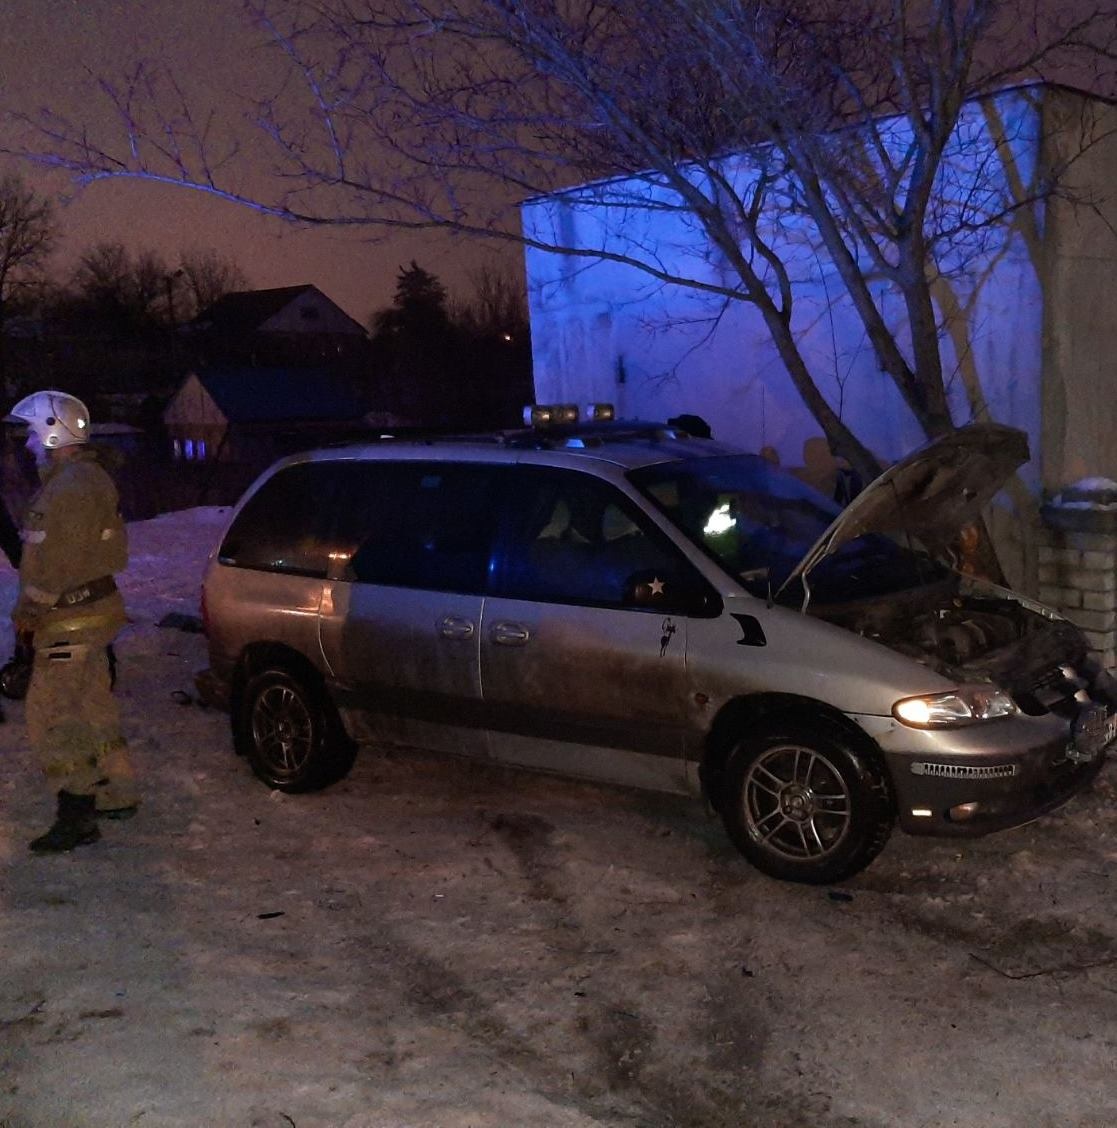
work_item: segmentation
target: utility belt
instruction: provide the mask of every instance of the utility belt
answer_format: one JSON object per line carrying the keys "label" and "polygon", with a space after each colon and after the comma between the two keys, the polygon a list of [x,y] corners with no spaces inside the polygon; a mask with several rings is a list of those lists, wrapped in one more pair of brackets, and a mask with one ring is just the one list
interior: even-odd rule
{"label": "utility belt", "polygon": [[62,593],[53,605],[51,610],[68,610],[81,605],[99,600],[112,594],[118,590],[114,576],[106,575],[77,586]]}

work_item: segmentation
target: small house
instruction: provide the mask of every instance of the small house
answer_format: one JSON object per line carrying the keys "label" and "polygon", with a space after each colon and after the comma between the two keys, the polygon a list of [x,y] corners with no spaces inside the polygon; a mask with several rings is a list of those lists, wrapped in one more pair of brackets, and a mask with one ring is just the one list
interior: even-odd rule
{"label": "small house", "polygon": [[174,460],[187,463],[217,462],[262,468],[275,459],[292,451],[366,434],[363,403],[343,377],[327,371],[295,368],[216,368],[189,373],[164,409],[163,417]]}
{"label": "small house", "polygon": [[349,370],[367,359],[368,331],[312,284],[304,284],[286,287],[234,292],[224,295],[184,327],[183,336],[190,341],[195,355],[206,365],[229,364],[268,367],[312,366]]}

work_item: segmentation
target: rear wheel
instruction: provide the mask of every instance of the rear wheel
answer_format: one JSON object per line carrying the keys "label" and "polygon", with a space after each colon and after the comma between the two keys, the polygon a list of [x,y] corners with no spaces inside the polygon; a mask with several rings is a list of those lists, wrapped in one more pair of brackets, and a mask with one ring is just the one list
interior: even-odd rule
{"label": "rear wheel", "polygon": [[721,814],[729,837],[754,866],[776,878],[812,884],[828,884],[851,876],[872,862],[888,840],[895,816],[886,778],[876,758],[858,746],[840,727],[827,723],[777,719],[739,742],[730,757]]}
{"label": "rear wheel", "polygon": [[291,793],[315,790],[329,785],[346,774],[353,762],[354,748],[343,731],[335,710],[323,691],[309,679],[282,668],[272,668],[256,674],[246,684],[234,717],[234,735],[238,751],[247,757],[255,774],[271,788]]}

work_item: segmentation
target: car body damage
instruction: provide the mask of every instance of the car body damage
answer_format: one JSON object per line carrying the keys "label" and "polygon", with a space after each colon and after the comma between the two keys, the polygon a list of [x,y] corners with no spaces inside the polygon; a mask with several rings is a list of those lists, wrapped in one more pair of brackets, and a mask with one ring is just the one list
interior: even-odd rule
{"label": "car body damage", "polygon": [[1067,801],[1095,777],[1117,732],[1117,696],[1077,628],[1046,607],[953,568],[949,548],[1029,454],[1024,433],[989,423],[963,428],[890,467],[844,509],[765,458],[653,423],[578,421],[575,408],[554,404],[522,431],[430,441],[393,440],[295,455],[265,473],[241,501],[208,565],[204,588],[211,665],[197,684],[231,706],[233,743],[268,787],[293,793],[327,786],[349,770],[356,741],[398,742],[544,771],[671,792],[702,791],[742,854],[771,876],[818,884],[845,879],[872,862],[896,823],[915,835],[978,835],[1029,821]]}
{"label": "car body damage", "polygon": [[918,543],[926,553],[925,571],[934,575],[932,581],[879,596],[813,606],[815,616],[847,628],[920,662],[948,679],[961,682],[990,682],[1010,693],[1024,714],[1069,713],[1086,698],[1117,706],[1113,680],[1091,659],[1082,631],[1047,608],[1005,588],[943,567],[940,562],[963,527],[975,521],[1005,482],[1029,457],[1026,434],[1010,427],[988,423],[970,425],[925,446],[884,472],[842,511],[780,586],[785,589],[797,578],[802,582],[808,606],[812,571],[860,538],[887,535],[900,542]]}
{"label": "car body damage", "polygon": [[949,680],[966,683],[988,681],[1008,691],[1024,713],[1067,712],[1075,707],[1076,694],[1085,693],[1111,707],[1117,706],[1117,686],[1090,655],[1082,632],[1073,624],[1001,587],[954,574],[943,582],[888,596],[836,605],[815,606],[809,613],[881,644],[924,665]]}
{"label": "car body damage", "polygon": [[815,605],[810,613],[911,657],[949,678],[985,674],[994,678],[1019,677],[1021,669],[1054,662],[1079,662],[1087,651],[1081,631],[1068,622],[1023,604],[1008,591],[954,574],[938,583],[870,599],[839,604]]}

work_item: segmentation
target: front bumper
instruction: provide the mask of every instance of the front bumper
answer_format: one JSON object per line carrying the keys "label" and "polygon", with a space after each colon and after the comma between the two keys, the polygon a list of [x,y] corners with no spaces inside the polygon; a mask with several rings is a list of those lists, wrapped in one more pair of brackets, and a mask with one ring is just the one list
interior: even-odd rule
{"label": "front bumper", "polygon": [[1081,736],[1077,742],[1070,722],[1049,714],[1042,717],[1016,717],[954,730],[915,730],[893,724],[875,736],[882,749],[894,789],[899,823],[910,834],[950,836],[977,836],[1027,823],[1061,806],[1091,783],[1106,760],[1106,742],[1094,740],[1088,748]]}

